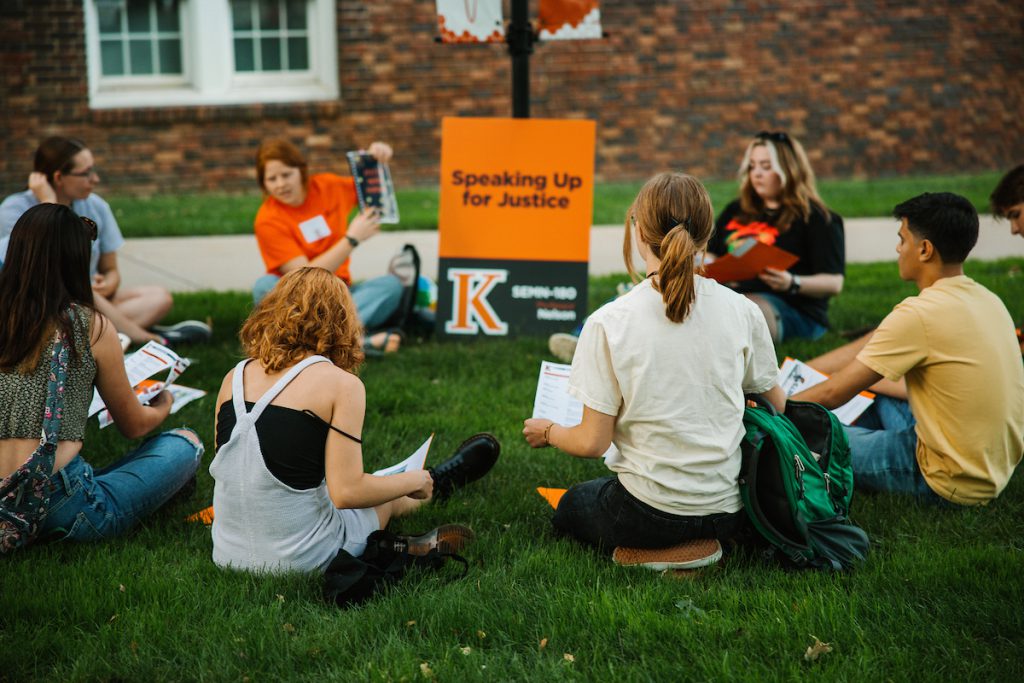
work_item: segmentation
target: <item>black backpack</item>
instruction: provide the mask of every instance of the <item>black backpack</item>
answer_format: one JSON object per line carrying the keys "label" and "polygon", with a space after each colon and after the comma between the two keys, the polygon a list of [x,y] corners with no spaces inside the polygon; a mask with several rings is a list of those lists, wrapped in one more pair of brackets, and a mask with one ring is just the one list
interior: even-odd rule
{"label": "black backpack", "polygon": [[850,569],[866,557],[869,547],[868,535],[850,521],[849,514],[853,491],[853,478],[848,440],[841,424],[834,414],[816,403],[788,401],[785,414],[778,414],[771,405],[759,397],[748,397],[759,403],[758,407],[747,407],[744,414],[745,435],[741,443],[743,461],[739,483],[746,511],[756,530],[786,562],[795,566],[831,569]]}

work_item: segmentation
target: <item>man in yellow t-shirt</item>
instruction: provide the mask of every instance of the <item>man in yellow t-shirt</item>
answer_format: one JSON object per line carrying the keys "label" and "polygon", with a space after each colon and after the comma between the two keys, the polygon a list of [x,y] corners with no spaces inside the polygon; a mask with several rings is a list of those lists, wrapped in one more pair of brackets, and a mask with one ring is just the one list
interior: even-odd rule
{"label": "man in yellow t-shirt", "polygon": [[1002,492],[1024,453],[1024,371],[1010,315],[998,297],[963,273],[963,263],[978,238],[978,215],[968,200],[952,193],[926,193],[898,205],[893,214],[901,221],[897,249],[900,278],[917,283],[919,294],[901,301],[872,334],[809,363],[832,377],[828,380],[793,397],[833,408],[843,404],[859,392],[870,387],[881,395],[854,427],[847,428],[857,488],[907,493],[927,501],[975,505],[988,503]]}

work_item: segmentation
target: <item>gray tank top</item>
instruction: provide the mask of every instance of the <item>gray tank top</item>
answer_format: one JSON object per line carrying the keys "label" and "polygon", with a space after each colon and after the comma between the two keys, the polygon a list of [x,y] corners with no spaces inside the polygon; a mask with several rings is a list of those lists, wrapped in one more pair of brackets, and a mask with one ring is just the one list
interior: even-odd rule
{"label": "gray tank top", "polygon": [[313,489],[293,489],[274,477],[266,467],[255,426],[264,410],[299,373],[311,364],[330,361],[322,356],[311,356],[296,364],[257,401],[251,411],[247,412],[244,400],[244,367],[250,360],[243,360],[235,368],[232,385],[232,400],[237,421],[229,439],[218,451],[210,466],[210,472],[215,481],[213,504],[215,514],[212,527],[213,559],[218,566],[260,572],[323,571],[345,542],[344,515],[332,504],[325,481]]}

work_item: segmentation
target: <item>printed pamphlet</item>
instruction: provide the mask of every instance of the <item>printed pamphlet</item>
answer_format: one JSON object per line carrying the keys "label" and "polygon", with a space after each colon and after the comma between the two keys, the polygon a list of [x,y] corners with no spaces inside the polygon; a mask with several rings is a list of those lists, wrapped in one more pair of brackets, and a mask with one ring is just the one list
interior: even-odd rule
{"label": "printed pamphlet", "polygon": [[[788,397],[821,383],[829,377],[798,360],[787,357],[780,370],[778,383]],[[850,426],[874,402],[875,394],[866,391],[862,391],[845,404],[831,411],[840,419],[843,424]]]}
{"label": "printed pamphlet", "polygon": [[794,254],[751,237],[744,240],[730,253],[720,257],[705,266],[703,275],[722,283],[744,281],[756,278],[766,267],[786,271],[800,259]]}
{"label": "printed pamphlet", "polygon": [[387,476],[408,471],[420,470],[424,468],[425,460],[434,436],[433,432],[422,445],[406,459],[392,466],[373,472],[375,476]]}
{"label": "printed pamphlet", "polygon": [[381,224],[397,224],[399,220],[398,205],[388,165],[380,162],[374,157],[363,151],[351,151],[346,154],[355,183],[361,211],[370,207],[378,210]]}

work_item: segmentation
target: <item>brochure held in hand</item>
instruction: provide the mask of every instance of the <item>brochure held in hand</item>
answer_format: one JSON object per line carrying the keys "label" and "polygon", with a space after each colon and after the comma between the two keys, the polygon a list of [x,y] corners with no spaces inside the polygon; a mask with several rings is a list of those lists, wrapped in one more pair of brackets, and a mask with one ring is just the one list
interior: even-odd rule
{"label": "brochure held in hand", "polygon": [[366,151],[351,151],[346,155],[354,178],[360,209],[373,208],[379,212],[380,222],[386,224],[397,224],[399,220],[397,201],[388,165],[380,162]]}

